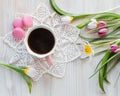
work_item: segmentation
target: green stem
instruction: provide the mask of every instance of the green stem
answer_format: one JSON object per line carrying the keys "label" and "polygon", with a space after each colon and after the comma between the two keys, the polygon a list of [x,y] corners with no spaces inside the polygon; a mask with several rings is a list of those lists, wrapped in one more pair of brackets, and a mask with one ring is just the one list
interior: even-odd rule
{"label": "green stem", "polygon": [[105,13],[100,13],[93,17],[93,19],[98,19],[96,20],[103,18],[110,17],[108,18],[112,17],[116,18],[120,18],[120,15],[115,13],[109,12],[103,12]]}
{"label": "green stem", "polygon": [[[113,32],[115,30],[119,28],[120,28],[120,23],[116,23],[114,24],[110,24],[99,28],[95,28],[87,32],[92,33],[94,33],[99,32],[97,31],[103,28],[116,27],[112,32]],[[109,33],[108,34],[112,33],[111,32]]]}
{"label": "green stem", "polygon": [[[108,12],[105,12],[101,13],[96,13],[96,16],[92,17],[92,19],[97,19],[98,20],[102,18],[108,17],[108,18],[112,17],[116,18],[120,18],[120,15],[115,13]],[[81,23],[76,26],[76,27],[80,29],[87,25],[88,24],[90,24],[88,23],[92,20],[91,19],[87,19],[87,20]],[[83,23],[85,22],[85,24]],[[94,15],[95,15],[95,14],[94,13]]]}
{"label": "green stem", "polygon": [[88,16],[95,15],[93,14],[75,14],[67,12],[58,7],[55,1],[56,0],[50,0],[50,3],[52,7],[57,13],[61,15],[65,15],[74,17],[74,19],[87,17]]}
{"label": "green stem", "polygon": [[81,29],[88,24],[91,20],[89,19],[81,23],[76,26],[77,28]]}

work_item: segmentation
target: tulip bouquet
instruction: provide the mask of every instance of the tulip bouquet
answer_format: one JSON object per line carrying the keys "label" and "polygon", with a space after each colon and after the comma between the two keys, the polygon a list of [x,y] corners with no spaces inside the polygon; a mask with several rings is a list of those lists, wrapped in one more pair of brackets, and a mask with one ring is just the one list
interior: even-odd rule
{"label": "tulip bouquet", "polygon": [[[79,14],[77,15],[66,12],[61,9],[56,5],[55,0],[50,0],[51,4],[51,5],[55,11],[59,14],[63,15],[63,16],[61,20],[62,21],[66,22],[64,23],[69,23],[74,20],[77,19],[86,18],[85,21],[84,21],[76,26],[78,28],[82,30],[79,35],[80,37],[86,40],[90,43],[92,47],[106,47],[94,55],[99,55],[100,53],[104,53],[104,55],[100,61],[99,62],[95,71],[95,72],[90,78],[94,76],[97,72],[98,74],[99,85],[102,91],[105,92],[104,86],[104,82],[105,80],[108,84],[109,82],[107,76],[113,68],[115,68],[116,65],[119,64],[120,60],[120,31],[119,33],[120,27],[120,14],[115,13],[111,12],[105,12],[90,14]],[[84,35],[84,37],[82,32],[87,33]],[[89,17],[87,18],[85,17]]]}
{"label": "tulip bouquet", "polygon": [[[111,21],[107,20],[112,17],[108,17],[107,19],[102,18],[97,20],[93,19],[95,20],[92,19],[90,23],[89,23],[85,26],[84,27],[88,30],[86,31],[91,33],[89,34],[96,34],[96,38],[95,36],[90,38],[83,36],[80,34],[80,38],[81,37],[87,40],[95,47],[100,47],[105,46],[106,48],[101,51],[95,54],[103,53],[103,52],[105,53],[101,60],[100,61],[97,66],[97,68],[95,72],[91,77],[95,75],[98,71],[99,75],[98,74],[99,85],[103,92],[105,92],[104,86],[104,82],[105,80],[108,84],[109,82],[107,78],[107,74],[111,72],[110,71],[120,62],[120,36],[119,38],[120,32],[119,34],[120,26],[119,21],[118,19],[120,18],[116,18]],[[118,13],[117,15],[119,15]],[[104,21],[102,20],[104,19]],[[114,64],[111,64],[112,63]]]}

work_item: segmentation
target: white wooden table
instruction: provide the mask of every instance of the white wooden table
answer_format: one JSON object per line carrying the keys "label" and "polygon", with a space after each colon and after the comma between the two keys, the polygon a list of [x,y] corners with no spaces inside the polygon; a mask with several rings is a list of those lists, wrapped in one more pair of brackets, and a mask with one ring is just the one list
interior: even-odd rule
{"label": "white wooden table", "polygon": [[[32,94],[30,95],[28,91],[28,89],[25,82],[24,81],[20,76],[20,75],[15,72],[9,70],[4,68],[0,67],[0,96],[116,96],[120,96],[120,83],[119,81],[115,87],[114,85],[117,74],[119,71],[120,66],[119,66],[113,71],[109,77],[111,84],[110,84],[104,87],[106,87],[106,94],[102,94],[100,90],[98,85],[97,76],[93,77],[92,79],[88,79],[90,75],[94,70],[95,66],[99,59],[99,57],[95,57],[93,61],[89,62],[87,60],[81,61],[80,59],[76,60],[76,62],[74,65],[72,62],[67,65],[65,77],[63,79],[59,79],[52,77],[48,75],[44,75],[38,82],[33,82],[33,87]],[[15,16],[15,13],[19,12],[26,13],[32,13],[39,3],[40,2],[45,2],[50,8],[49,0],[0,0],[0,36],[4,36],[6,34],[11,30],[12,30],[12,22]],[[103,11],[111,8],[120,5],[120,0],[56,0],[57,4],[62,8],[67,11],[75,13],[82,13]],[[0,43],[0,60],[7,62],[13,54],[11,50],[5,46],[1,40]],[[11,86],[8,89],[7,85]]]}

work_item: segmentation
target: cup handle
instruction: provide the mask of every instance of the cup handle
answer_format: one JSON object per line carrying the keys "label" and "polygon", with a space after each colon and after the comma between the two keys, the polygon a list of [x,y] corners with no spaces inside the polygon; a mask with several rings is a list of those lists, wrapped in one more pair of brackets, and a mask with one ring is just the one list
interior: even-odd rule
{"label": "cup handle", "polygon": [[47,56],[45,58],[49,66],[53,65],[52,59],[51,55]]}

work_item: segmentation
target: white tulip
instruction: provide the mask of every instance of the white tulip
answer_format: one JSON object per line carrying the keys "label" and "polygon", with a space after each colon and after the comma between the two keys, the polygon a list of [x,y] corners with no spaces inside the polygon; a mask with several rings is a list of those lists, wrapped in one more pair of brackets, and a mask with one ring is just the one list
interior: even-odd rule
{"label": "white tulip", "polygon": [[33,79],[37,76],[35,75],[38,75],[38,73],[35,69],[35,68],[28,66],[23,70],[25,74],[26,74]]}
{"label": "white tulip", "polygon": [[73,17],[67,16],[63,16],[61,19],[62,23],[67,24],[71,23],[73,19]]}
{"label": "white tulip", "polygon": [[95,19],[91,19],[91,21],[87,26],[88,29],[92,29],[97,28],[98,24],[98,23]]}

